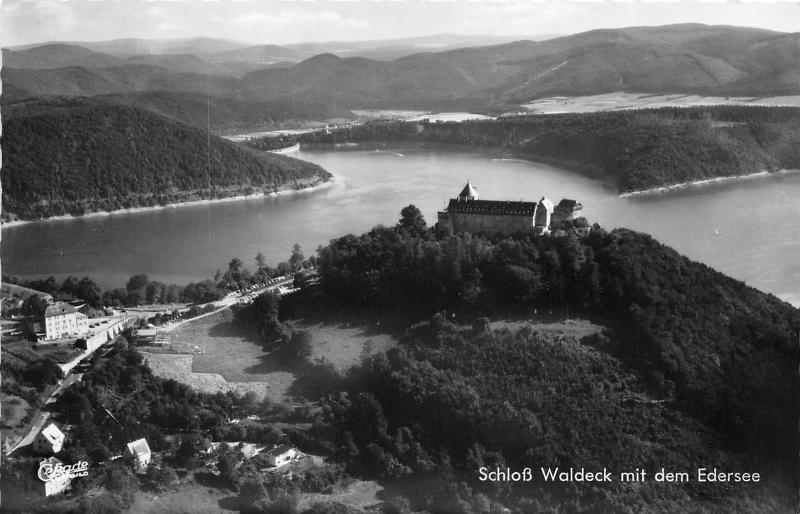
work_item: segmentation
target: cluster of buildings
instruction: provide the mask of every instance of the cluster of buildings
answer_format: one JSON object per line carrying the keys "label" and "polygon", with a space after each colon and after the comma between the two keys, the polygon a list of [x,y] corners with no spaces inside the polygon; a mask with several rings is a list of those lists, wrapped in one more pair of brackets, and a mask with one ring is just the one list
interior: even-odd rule
{"label": "cluster of buildings", "polygon": [[[53,470],[65,464],[54,455],[62,450],[66,436],[55,423],[50,423],[41,430],[30,444],[35,454],[49,456],[40,462],[40,478],[43,483],[45,496],[51,496],[62,493],[70,488],[73,477],[71,473],[59,473],[55,474],[41,473],[42,469]],[[151,462],[152,454],[146,439],[142,438],[128,443],[123,458],[128,459],[134,471],[138,473],[144,473],[147,469]],[[68,463],[67,465],[73,469],[76,465],[80,467],[80,463]]]}
{"label": "cluster of buildings", "polygon": [[450,200],[445,210],[438,212],[438,226],[451,234],[461,232],[484,233],[489,235],[523,233],[527,232],[538,235],[549,234],[554,231],[564,229],[568,223],[576,220],[580,217],[583,206],[575,200],[563,199],[556,205],[544,196],[537,202],[494,200],[481,200],[469,180],[457,197]]}

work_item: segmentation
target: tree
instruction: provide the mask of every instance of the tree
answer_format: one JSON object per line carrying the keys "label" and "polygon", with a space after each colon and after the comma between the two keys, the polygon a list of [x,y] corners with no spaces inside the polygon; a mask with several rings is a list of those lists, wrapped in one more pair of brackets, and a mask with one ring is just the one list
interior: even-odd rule
{"label": "tree", "polygon": [[401,217],[397,227],[411,235],[419,235],[423,233],[428,229],[424,218],[420,210],[415,205],[411,204],[401,209]]}
{"label": "tree", "polygon": [[234,452],[228,449],[220,452],[217,463],[217,466],[220,473],[220,477],[233,487],[237,487],[240,475],[237,469],[239,462]]}
{"label": "tree", "polygon": [[283,330],[279,321],[279,306],[280,298],[275,294],[271,292],[266,292],[256,297],[247,312],[250,318],[256,325],[260,336],[267,342],[271,341],[283,334]]}
{"label": "tree", "polygon": [[24,370],[24,376],[29,383],[34,385],[37,389],[42,390],[48,385],[52,385],[58,382],[59,379],[63,378],[63,372],[57,363],[47,356],[28,365]]}
{"label": "tree", "polygon": [[289,264],[292,270],[297,270],[301,268],[305,259],[304,255],[303,255],[301,246],[297,242],[293,246],[291,255],[289,260]]}
{"label": "tree", "polygon": [[194,433],[190,433],[182,438],[180,445],[174,456],[175,463],[188,469],[196,468],[198,464],[196,457],[197,453],[204,450],[207,446],[205,439],[198,434]]}
{"label": "tree", "polygon": [[256,266],[257,266],[257,270],[261,270],[265,268],[266,266],[266,259],[263,253],[259,251],[255,258]]}
{"label": "tree", "polygon": [[139,274],[131,277],[127,283],[126,288],[128,292],[144,290],[148,284],[149,280],[148,276],[143,274]]}
{"label": "tree", "polygon": [[230,272],[233,274],[239,273],[241,270],[243,266],[243,262],[238,258],[233,258],[230,262],[228,267]]}
{"label": "tree", "polygon": [[243,481],[239,491],[240,507],[243,513],[249,511],[255,503],[261,500],[268,500],[269,496],[267,491],[262,482],[257,477],[252,477]]}
{"label": "tree", "polygon": [[287,356],[296,361],[301,362],[305,361],[311,357],[313,349],[312,337],[308,331],[300,330],[292,333],[291,337],[286,345],[285,349]]}
{"label": "tree", "polygon": [[46,309],[49,304],[41,295],[32,295],[25,299],[21,308],[21,311],[23,315],[40,317],[43,316]]}
{"label": "tree", "polygon": [[98,308],[101,304],[101,296],[102,294],[100,288],[88,277],[84,277],[77,284],[77,289],[75,295],[76,296],[84,300],[92,306]]}

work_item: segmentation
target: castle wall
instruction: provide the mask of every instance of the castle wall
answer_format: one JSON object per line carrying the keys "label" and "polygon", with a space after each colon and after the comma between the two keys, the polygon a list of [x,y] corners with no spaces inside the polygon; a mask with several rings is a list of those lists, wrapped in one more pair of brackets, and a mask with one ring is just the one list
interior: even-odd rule
{"label": "castle wall", "polygon": [[465,232],[494,234],[495,233],[502,233],[507,234],[519,232],[533,231],[533,220],[531,216],[513,215],[504,215],[461,213],[447,213],[450,220],[453,233]]}

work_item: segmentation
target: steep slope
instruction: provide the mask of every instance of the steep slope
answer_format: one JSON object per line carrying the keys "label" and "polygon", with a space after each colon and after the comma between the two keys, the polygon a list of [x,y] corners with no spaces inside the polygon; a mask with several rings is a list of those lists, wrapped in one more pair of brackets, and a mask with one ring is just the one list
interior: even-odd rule
{"label": "steep slope", "polygon": [[329,174],[317,166],[291,158],[249,151],[213,136],[209,139],[204,131],[186,126],[138,109],[83,100],[55,99],[39,101],[13,109],[4,118],[2,146],[4,160],[2,171],[4,219],[33,219],[68,213],[77,214],[95,210],[111,210],[146,205],[157,205],[202,198],[209,198],[301,187],[328,180]]}
{"label": "steep slope", "polygon": [[[789,512],[796,498],[792,483],[796,461],[798,331],[800,327],[800,310],[678,254],[647,235],[621,229],[608,233],[596,225],[589,235],[556,237],[449,235],[406,222],[393,228],[379,226],[361,236],[345,235],[320,250],[318,263],[329,309],[346,303],[364,311],[400,313],[431,320],[407,330],[399,348],[364,359],[362,368],[348,375],[350,391],[327,399],[314,433],[354,472],[383,479],[407,492],[416,509],[434,512],[489,512],[479,503],[478,492],[523,512]],[[546,483],[538,472],[539,466],[609,471],[646,470],[648,478],[632,485],[616,478],[607,483]],[[699,483],[697,469],[703,467],[729,471],[759,469],[761,483]],[[532,467],[533,481],[480,481],[477,470],[485,465],[491,471]],[[587,316],[608,328],[603,335],[570,336],[575,316]],[[692,478],[681,484],[657,483],[652,475],[661,468],[688,472]],[[571,317],[552,336],[537,312],[549,309]],[[491,331],[488,316],[513,329]],[[524,319],[531,323],[508,323],[509,311]],[[445,490],[417,487],[424,482]],[[291,312],[293,299],[280,306]]]}

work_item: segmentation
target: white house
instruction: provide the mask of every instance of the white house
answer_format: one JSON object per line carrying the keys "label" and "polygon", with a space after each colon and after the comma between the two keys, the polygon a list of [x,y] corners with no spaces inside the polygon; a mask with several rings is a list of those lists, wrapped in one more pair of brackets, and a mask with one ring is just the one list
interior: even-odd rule
{"label": "white house", "polygon": [[134,469],[138,472],[144,472],[151,462],[151,451],[147,442],[146,439],[143,438],[127,444],[127,455],[133,459]]}
{"label": "white house", "polygon": [[79,312],[72,306],[65,302],[59,301],[47,307],[44,314],[46,340],[53,340],[74,335],[80,335],[86,333],[89,325],[87,316]]}
{"label": "white house", "polygon": [[53,422],[42,429],[34,439],[32,444],[34,451],[40,454],[44,454],[48,455],[58,453],[62,448],[65,438],[64,434]]}
{"label": "white house", "polygon": [[[70,488],[71,480],[69,473],[61,473],[51,480],[47,480],[43,482],[45,495],[49,497],[61,493]],[[51,457],[40,462],[40,470],[44,467],[48,467],[53,470],[58,464],[63,464],[60,460],[54,457]]]}
{"label": "white house", "polygon": [[266,457],[269,464],[276,467],[279,467],[289,462],[295,458],[297,454],[296,448],[290,445],[284,444],[270,450],[266,452]]}

